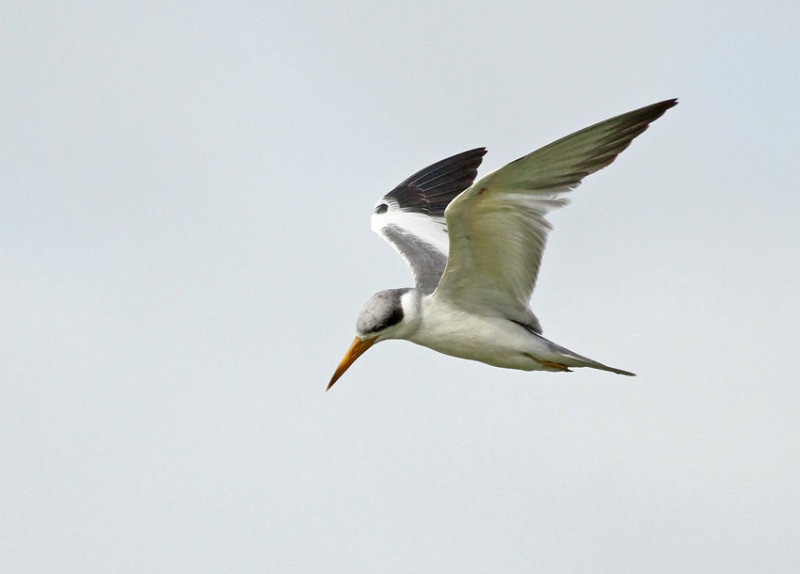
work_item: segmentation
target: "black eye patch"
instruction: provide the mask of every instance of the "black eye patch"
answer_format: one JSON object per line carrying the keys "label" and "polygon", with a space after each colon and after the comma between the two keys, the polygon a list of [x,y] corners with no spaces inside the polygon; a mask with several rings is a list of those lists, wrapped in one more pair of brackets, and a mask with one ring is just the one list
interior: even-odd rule
{"label": "black eye patch", "polygon": [[388,205],[384,203],[382,203],[376,207],[374,212],[377,214],[382,214],[388,211]]}
{"label": "black eye patch", "polygon": [[402,308],[399,306],[395,307],[390,315],[374,329],[374,332],[378,332],[397,324],[403,319],[404,315]]}

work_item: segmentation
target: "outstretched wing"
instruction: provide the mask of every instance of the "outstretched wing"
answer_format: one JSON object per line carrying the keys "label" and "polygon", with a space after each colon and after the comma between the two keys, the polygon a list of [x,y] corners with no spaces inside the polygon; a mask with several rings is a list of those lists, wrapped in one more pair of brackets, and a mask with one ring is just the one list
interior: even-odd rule
{"label": "outstretched wing", "polygon": [[450,243],[449,258],[444,275],[434,295],[472,312],[500,316],[525,324],[539,332],[542,328],[528,306],[536,280],[550,225],[544,216],[552,209],[565,205],[568,201],[562,194],[576,188],[584,177],[605,167],[654,121],[678,102],[673,99],[648,106],[604,121],[565,137],[517,160],[479,180],[450,204],[445,211]]}
{"label": "outstretched wing", "polygon": [[418,288],[427,293],[432,293],[438,284],[447,263],[448,243],[447,225],[444,216],[446,207],[459,194],[473,183],[483,156],[486,152],[485,148],[478,148],[449,157],[415,173],[378,201],[371,219],[371,227],[398,251],[411,268]]}

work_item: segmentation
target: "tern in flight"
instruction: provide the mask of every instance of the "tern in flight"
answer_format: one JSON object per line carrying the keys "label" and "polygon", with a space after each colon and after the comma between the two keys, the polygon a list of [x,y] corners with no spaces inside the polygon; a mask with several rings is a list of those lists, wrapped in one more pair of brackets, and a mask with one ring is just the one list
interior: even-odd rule
{"label": "tern in flight", "polygon": [[565,137],[512,162],[473,183],[486,148],[479,148],[454,155],[413,174],[376,203],[370,226],[399,252],[413,271],[416,288],[391,289],[376,293],[365,304],[356,323],[356,337],[328,384],[328,390],[360,355],[377,342],[393,339],[405,339],[448,355],[480,361],[493,366],[523,370],[568,371],[573,367],[589,367],[625,375],[633,373],[601,364],[543,338],[541,325],[529,306],[550,225],[545,217],[549,211],[569,203],[563,195],[577,187],[583,178],[607,166],[640,134],[678,101],[670,99],[608,119]]}

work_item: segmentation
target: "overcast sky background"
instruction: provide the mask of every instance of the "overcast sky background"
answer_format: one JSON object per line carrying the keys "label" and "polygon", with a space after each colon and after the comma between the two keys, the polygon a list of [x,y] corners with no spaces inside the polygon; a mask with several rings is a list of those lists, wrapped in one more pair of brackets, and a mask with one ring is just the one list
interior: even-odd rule
{"label": "overcast sky background", "polygon": [[[800,368],[798,364],[800,305],[800,3],[778,2],[429,3],[302,2],[40,3],[6,2],[0,22],[0,423],[0,572],[158,572],[791,572],[800,564]],[[532,304],[549,338],[594,359],[639,373],[635,379],[585,369],[569,374],[511,372],[440,355],[404,342],[383,343],[364,355],[327,394],[324,388],[353,337],[355,318],[372,292],[412,283],[403,261],[368,228],[373,202],[409,174],[441,158],[477,146],[489,147],[481,174],[591,123],[672,96],[681,99],[609,167],[587,179],[558,213]]]}

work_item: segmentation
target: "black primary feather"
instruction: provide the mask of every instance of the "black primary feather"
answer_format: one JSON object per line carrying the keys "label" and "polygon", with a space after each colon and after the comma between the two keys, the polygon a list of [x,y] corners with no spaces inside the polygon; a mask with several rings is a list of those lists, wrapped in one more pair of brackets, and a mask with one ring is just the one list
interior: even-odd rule
{"label": "black primary feather", "polygon": [[[417,172],[405,180],[385,196],[384,199],[391,199],[397,202],[399,208],[405,211],[417,212],[436,217],[443,217],[447,205],[458,195],[472,184],[477,174],[477,170],[486,152],[486,148],[476,148],[450,157],[437,162]],[[376,207],[376,213],[382,213],[388,208],[382,203]]]}

